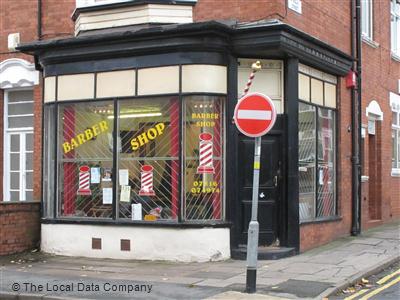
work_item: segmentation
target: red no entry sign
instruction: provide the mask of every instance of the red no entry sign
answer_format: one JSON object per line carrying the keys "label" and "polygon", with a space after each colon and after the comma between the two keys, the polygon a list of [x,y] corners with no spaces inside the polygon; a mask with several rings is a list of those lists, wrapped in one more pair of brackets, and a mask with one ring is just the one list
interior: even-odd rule
{"label": "red no entry sign", "polygon": [[234,120],[236,125],[240,132],[247,136],[252,137],[260,137],[264,135],[271,130],[276,120],[276,110],[272,100],[268,96],[258,93],[251,93],[246,95],[241,99],[240,99],[235,108],[234,116]]}

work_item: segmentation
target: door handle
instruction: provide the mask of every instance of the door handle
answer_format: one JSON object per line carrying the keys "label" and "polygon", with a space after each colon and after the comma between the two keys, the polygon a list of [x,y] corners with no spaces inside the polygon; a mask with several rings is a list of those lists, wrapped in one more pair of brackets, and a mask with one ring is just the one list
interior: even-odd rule
{"label": "door handle", "polygon": [[274,186],[277,187],[278,185],[278,177],[276,174],[274,177]]}

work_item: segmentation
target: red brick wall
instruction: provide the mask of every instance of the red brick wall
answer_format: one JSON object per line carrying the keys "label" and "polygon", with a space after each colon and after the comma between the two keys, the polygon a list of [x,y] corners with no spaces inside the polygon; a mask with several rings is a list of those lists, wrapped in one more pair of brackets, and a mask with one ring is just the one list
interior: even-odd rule
{"label": "red brick wall", "polygon": [[[21,58],[33,63],[33,57],[16,52],[11,52],[8,50],[7,39],[9,34],[19,32],[20,36],[21,42],[30,42],[38,39],[37,32],[37,16],[38,10],[37,1],[23,0],[19,1],[5,0],[0,0],[0,62],[12,58]],[[71,19],[71,15],[75,7],[75,0],[42,0],[42,38],[45,39],[68,36],[73,36],[74,23]],[[41,127],[42,123],[41,119],[42,115],[42,89],[41,84],[34,87],[34,111],[35,115],[34,126],[34,200],[40,201],[41,191]],[[0,202],[3,197],[3,187],[2,183],[3,177],[3,108],[4,104],[3,97],[3,90],[0,90],[0,176]]]}
{"label": "red brick wall", "polygon": [[[362,76],[362,120],[363,124],[367,126],[366,108],[373,99],[378,102],[383,113],[383,121],[377,121],[377,134],[373,137],[366,134],[365,143],[364,175],[370,176],[369,181],[363,184],[363,205],[362,224],[364,229],[378,225],[385,222],[389,222],[400,217],[400,178],[391,176],[391,168],[392,146],[391,135],[392,113],[389,103],[389,92],[398,93],[398,81],[400,78],[400,63],[391,58],[390,45],[390,1],[374,1],[374,14],[373,39],[376,44],[375,48],[368,43],[362,42],[363,57],[362,61],[363,65]],[[376,159],[372,163],[374,166],[374,170],[369,170],[370,145],[374,138],[378,148]],[[370,214],[368,209],[373,193],[380,203],[375,214]],[[376,174],[375,184],[371,184],[373,179]],[[376,173],[376,170],[380,170],[381,174]]]}
{"label": "red brick wall", "polygon": [[350,53],[350,0],[342,1],[339,6],[335,1],[327,0],[322,0],[318,1],[312,0],[302,0],[302,14],[300,15],[286,7],[287,0],[217,0],[199,0],[194,9],[194,21],[217,20],[236,20],[242,22],[254,21],[266,19],[278,19],[320,39],[325,42],[333,45],[343,51]]}
{"label": "red brick wall", "polygon": [[0,202],[0,255],[5,255],[20,252],[37,247],[40,239],[40,203],[12,203]]}

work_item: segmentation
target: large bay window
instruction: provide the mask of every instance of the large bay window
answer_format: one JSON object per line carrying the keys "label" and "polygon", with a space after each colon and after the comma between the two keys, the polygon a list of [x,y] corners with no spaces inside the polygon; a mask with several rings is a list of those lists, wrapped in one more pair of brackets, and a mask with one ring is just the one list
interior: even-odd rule
{"label": "large bay window", "polygon": [[337,215],[336,200],[336,162],[335,158],[336,146],[336,78],[330,75],[302,65],[301,64],[299,78],[299,183],[299,213],[301,222],[310,221],[317,219],[322,219],[331,217]]}
{"label": "large bay window", "polygon": [[[149,222],[198,222],[223,220],[224,167],[223,163],[224,117],[224,95],[187,95],[179,93],[175,95],[115,98],[107,100],[93,100],[49,103],[45,105],[45,116],[44,179],[45,217],[91,219],[113,219],[122,221]],[[56,150],[50,140],[58,139]]]}

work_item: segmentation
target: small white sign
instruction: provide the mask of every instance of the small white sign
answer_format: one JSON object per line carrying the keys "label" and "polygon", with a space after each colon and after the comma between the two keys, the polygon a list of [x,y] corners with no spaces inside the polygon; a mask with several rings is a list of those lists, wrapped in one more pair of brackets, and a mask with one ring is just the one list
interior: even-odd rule
{"label": "small white sign", "polygon": [[112,204],[113,201],[112,188],[103,188],[103,204]]}
{"label": "small white sign", "polygon": [[368,120],[368,134],[373,135],[375,135],[375,120]]}
{"label": "small white sign", "polygon": [[121,187],[120,202],[130,202],[130,197],[131,187],[128,185],[122,185]]}
{"label": "small white sign", "polygon": [[94,184],[99,184],[100,182],[101,175],[100,172],[100,168],[98,167],[95,167],[91,168],[91,183]]}
{"label": "small white sign", "polygon": [[132,204],[132,220],[142,220],[142,204]]}
{"label": "small white sign", "polygon": [[289,9],[290,9],[300,14],[302,14],[302,4],[301,0],[288,0],[288,5]]}
{"label": "small white sign", "polygon": [[128,186],[129,184],[129,170],[127,169],[120,169],[119,172],[119,182],[121,186]]}

